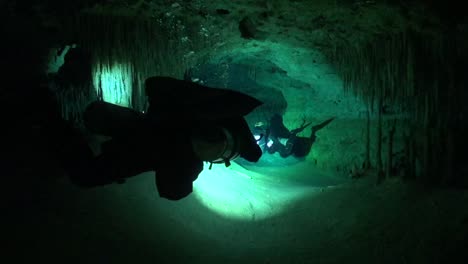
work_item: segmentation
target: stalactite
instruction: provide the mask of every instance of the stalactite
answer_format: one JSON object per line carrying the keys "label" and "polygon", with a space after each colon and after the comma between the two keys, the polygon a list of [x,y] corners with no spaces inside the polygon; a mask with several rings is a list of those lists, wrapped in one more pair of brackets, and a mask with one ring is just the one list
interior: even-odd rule
{"label": "stalactite", "polygon": [[394,137],[396,129],[396,118],[395,118],[389,122],[388,140],[387,153],[387,159],[385,173],[385,177],[388,178],[392,176],[393,160],[393,145]]}
{"label": "stalactite", "polygon": [[370,111],[368,107],[366,109],[366,136],[365,143],[366,145],[365,152],[366,150],[365,154],[364,169],[367,170],[371,168],[371,164],[370,145],[370,138],[371,140],[370,133],[371,122],[370,119]]}
{"label": "stalactite", "polygon": [[[461,98],[458,87],[456,84],[454,73],[455,69],[447,71],[449,72],[448,81],[448,90],[454,91],[454,96],[447,96],[446,102],[447,108],[445,112],[444,120],[446,120],[445,126],[446,140],[446,149],[444,154],[445,160],[444,168],[441,172],[443,176],[442,180],[443,184],[447,185],[453,182],[455,172],[454,167],[458,166],[454,163],[455,158],[454,156],[456,151],[455,144],[455,139],[454,135],[458,125],[454,120],[458,114],[459,116],[461,111],[457,111],[457,98]],[[450,49],[456,53],[456,47],[451,47]],[[451,57],[449,58],[453,61],[455,60]],[[457,64],[454,62],[455,66]]]}
{"label": "stalactite", "polygon": [[[143,17],[137,18],[115,13],[95,12],[90,11],[80,14],[75,18],[70,30],[73,40],[77,45],[90,53],[91,57],[92,76],[93,80],[89,85],[100,98],[115,103],[132,107],[138,110],[144,110],[146,105],[143,87],[145,78],[154,75],[165,75],[177,77],[182,77],[185,69],[196,62],[197,56],[184,56],[190,52],[195,52],[206,47],[205,38],[189,34],[198,31],[192,30],[197,25],[175,21],[165,24],[160,24],[157,20]],[[85,105],[78,105],[72,95],[63,96],[64,112],[82,112]],[[89,99],[88,87],[78,89],[68,89],[75,94],[81,94]],[[190,45],[183,41],[181,37],[187,37],[190,41]],[[77,104],[72,107],[66,105]]]}
{"label": "stalactite", "polygon": [[449,130],[446,137],[446,151],[445,160],[446,158],[445,167],[442,175],[444,176],[442,182],[445,185],[449,185],[453,183],[455,176],[456,178],[455,171],[455,167],[459,165],[454,162],[455,158],[454,156],[456,149],[455,147],[454,132],[453,130]]}
{"label": "stalactite", "polygon": [[[347,43],[337,44],[334,53],[335,62],[344,81],[344,86],[347,91],[363,99],[371,113],[376,110],[380,112],[378,99],[384,98],[383,103],[405,112],[404,114],[406,121],[401,123],[406,126],[408,137],[405,141],[405,152],[409,163],[408,174],[412,175],[417,172],[427,179],[434,178],[435,182],[440,182],[442,175],[452,174],[453,161],[453,154],[457,152],[460,147],[455,144],[456,140],[451,125],[455,115],[461,112],[462,94],[459,83],[461,79],[466,80],[466,73],[455,69],[457,61],[468,60],[467,49],[467,38],[453,32],[442,32],[430,35],[408,29],[396,34],[388,33],[361,43],[353,43],[353,47]],[[455,71],[464,76],[452,76]],[[420,169],[416,168],[419,161],[422,165]],[[445,156],[442,162],[441,153]]]}
{"label": "stalactite", "polygon": [[382,103],[383,99],[381,94],[380,94],[377,100],[377,104],[378,110],[377,109],[378,114],[376,142],[377,146],[376,149],[377,177],[378,177],[377,181],[379,182],[383,180],[382,178],[383,174],[382,155]]}
{"label": "stalactite", "polygon": [[423,140],[422,163],[422,169],[421,174],[423,175],[416,175],[418,176],[422,176],[424,175],[427,180],[430,181],[432,177],[432,173],[430,169],[430,160],[429,160],[431,148],[431,131],[432,133],[429,123],[430,116],[429,101],[429,93],[424,96],[425,107],[424,105],[425,115],[424,113],[423,127],[424,135]]}
{"label": "stalactite", "polygon": [[407,177],[410,178],[417,178],[417,165],[416,150],[415,133],[415,129],[414,129],[412,124],[409,124],[410,130],[409,128],[408,142],[408,146],[407,144],[408,150],[407,149],[408,158],[407,167],[408,173]]}

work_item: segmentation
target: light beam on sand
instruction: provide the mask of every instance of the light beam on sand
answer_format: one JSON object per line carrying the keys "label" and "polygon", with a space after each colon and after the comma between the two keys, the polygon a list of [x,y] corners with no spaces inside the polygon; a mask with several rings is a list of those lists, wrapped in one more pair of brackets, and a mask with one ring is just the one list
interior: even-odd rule
{"label": "light beam on sand", "polygon": [[205,206],[212,210],[216,213],[225,217],[242,220],[255,220],[264,219],[280,213],[286,209],[288,205],[313,192],[314,188],[284,184],[285,181],[278,178],[273,175],[264,175],[248,171],[234,162],[227,168],[223,165],[214,165],[210,171],[207,163],[202,173],[194,183],[194,193],[197,199]]}

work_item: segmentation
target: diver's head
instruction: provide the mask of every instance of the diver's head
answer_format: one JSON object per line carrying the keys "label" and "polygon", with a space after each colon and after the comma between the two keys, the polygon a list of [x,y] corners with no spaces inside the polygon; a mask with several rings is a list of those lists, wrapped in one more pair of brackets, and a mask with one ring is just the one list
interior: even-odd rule
{"label": "diver's head", "polygon": [[191,139],[193,151],[197,155],[199,159],[212,163],[223,163],[227,166],[229,166],[231,161],[239,157],[240,157],[250,162],[257,162],[260,158],[262,154],[262,151],[258,145],[246,121],[241,117],[233,118],[218,120],[211,122],[205,122],[199,123],[191,128]]}
{"label": "diver's head", "polygon": [[283,120],[283,117],[279,114],[278,113],[274,113],[271,118],[270,121],[272,123],[277,122],[281,122],[282,124]]}
{"label": "diver's head", "polygon": [[212,163],[224,163],[228,166],[230,160],[233,160],[239,156],[239,145],[235,136],[226,128],[215,126],[204,126],[202,127],[198,127],[192,130],[191,139],[193,151],[199,159]]}

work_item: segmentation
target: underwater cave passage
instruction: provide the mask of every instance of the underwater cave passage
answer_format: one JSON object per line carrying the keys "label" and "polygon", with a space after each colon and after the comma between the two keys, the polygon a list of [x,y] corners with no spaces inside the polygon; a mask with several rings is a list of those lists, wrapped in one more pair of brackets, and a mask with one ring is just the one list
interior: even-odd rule
{"label": "underwater cave passage", "polygon": [[[248,94],[261,100],[264,104],[245,117],[263,153],[258,163],[251,163],[239,157],[227,168],[223,165],[214,165],[209,170],[209,163],[194,183],[194,194],[206,207],[223,216],[240,220],[252,220],[266,218],[282,213],[289,205],[306,197],[316,194],[325,188],[339,185],[349,181],[348,175],[343,171],[335,171],[336,164],[343,164],[353,159],[353,151],[344,156],[347,146],[339,139],[350,135],[343,135],[337,127],[351,125],[359,114],[358,108],[362,107],[356,98],[346,98],[341,90],[340,81],[335,75],[325,75],[329,70],[327,64],[318,65],[311,62],[303,67],[314,73],[315,82],[307,78],[298,78],[281,67],[271,58],[256,55],[229,55],[207,64],[197,66],[186,71],[185,79],[211,87],[217,87],[235,90]],[[349,145],[358,143],[349,138]]]}
{"label": "underwater cave passage", "polygon": [[[468,214],[467,121],[468,23],[465,8],[440,1],[261,1],[87,1],[34,1],[34,5],[8,1],[0,10],[5,21],[2,34],[5,53],[1,60],[6,94],[2,91],[5,135],[3,149],[4,196],[7,250],[18,263],[38,262],[111,263],[434,263],[467,262]],[[187,191],[191,194],[177,201],[165,199],[154,184],[157,172],[151,170],[125,180],[125,184],[112,184],[84,190],[72,184],[70,174],[83,175],[79,161],[84,147],[112,140],[105,136],[75,133],[73,125],[80,127],[84,109],[98,98],[140,116],[147,114],[150,103],[145,92],[145,80],[154,76],[165,76],[189,80],[203,85],[240,91],[265,102],[245,118],[263,153],[257,164],[238,158],[229,165],[197,163],[203,170]],[[187,125],[178,115],[172,120],[182,126],[158,137],[153,129],[145,136],[130,122],[123,122],[126,129],[115,129],[126,136],[117,143],[139,141],[129,148],[114,148],[121,156],[118,162],[108,163],[114,173],[145,160],[147,147],[167,143],[164,163],[167,175],[173,176],[186,167],[180,146],[192,147],[176,133],[185,133]],[[77,170],[66,171],[65,165]]]}
{"label": "underwater cave passage", "polygon": [[[336,186],[349,181],[349,168],[361,162],[364,151],[364,145],[361,138],[365,107],[361,101],[354,96],[344,93],[342,82],[328,62],[324,55],[313,50],[298,48],[283,44],[266,43],[262,48],[254,45],[249,49],[233,50],[226,54],[220,54],[206,63],[186,69],[184,79],[207,86],[235,90],[257,98],[264,103],[245,118],[263,153],[259,161],[253,164],[239,157],[227,168],[222,165],[214,165],[211,171],[207,165],[194,183],[194,195],[206,206],[221,215],[232,218],[246,220],[266,218],[280,213],[290,204],[327,187]],[[127,63],[102,64],[96,63],[89,67],[90,80],[98,97],[104,101],[126,107],[139,100],[131,82],[134,69]],[[62,75],[67,67],[62,67]],[[71,51],[80,51],[74,47]],[[74,61],[68,60],[69,66]]]}

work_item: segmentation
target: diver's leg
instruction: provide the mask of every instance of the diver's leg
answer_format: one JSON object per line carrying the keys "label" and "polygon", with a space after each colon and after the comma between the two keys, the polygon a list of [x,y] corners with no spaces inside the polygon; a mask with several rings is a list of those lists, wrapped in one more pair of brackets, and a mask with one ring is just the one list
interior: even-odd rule
{"label": "diver's leg", "polygon": [[64,121],[60,127],[56,126],[57,132],[53,134],[58,136],[56,140],[52,145],[57,158],[62,168],[71,181],[73,183],[77,185],[88,185],[88,178],[93,178],[94,172],[92,163],[94,156],[93,152],[86,139],[82,131],[74,126],[70,123]]}
{"label": "diver's leg", "polygon": [[[124,138],[122,139],[113,139],[103,144],[102,153],[93,159],[92,165],[94,170],[97,175],[94,175],[96,184],[100,185],[115,182],[121,183],[126,179],[137,175],[141,173],[153,170],[157,163],[157,158],[155,154],[159,150],[151,148],[134,138]],[[150,143],[148,145],[154,145]]]}
{"label": "diver's leg", "polygon": [[72,182],[76,185],[87,188],[106,185],[116,183],[123,183],[128,178],[139,175],[141,173],[153,170],[153,166],[149,165],[142,160],[136,161],[129,157],[122,156],[118,154],[102,154],[84,163],[82,161],[82,166],[78,167],[73,170],[69,170],[68,174]]}
{"label": "diver's leg", "polygon": [[131,139],[127,138],[126,140],[112,139],[103,144],[102,152],[96,156],[89,154],[83,155],[78,159],[72,160],[68,167],[67,172],[72,183],[84,188],[106,185],[114,183],[122,183],[127,178],[132,177],[144,172],[153,170],[156,161],[154,155],[145,147],[139,144],[131,144]]}
{"label": "diver's leg", "polygon": [[154,164],[151,164],[147,158],[136,153],[104,153],[95,158],[92,165],[95,173],[93,176],[92,182],[96,185],[102,185],[114,183],[123,183],[126,179],[154,169]]}
{"label": "diver's leg", "polygon": [[67,172],[72,183],[78,186],[83,187],[92,187],[110,184],[114,182],[114,179],[107,174],[101,173],[101,171],[97,169],[96,163],[93,157],[88,160],[81,162],[81,166],[72,169],[68,169]]}
{"label": "diver's leg", "polygon": [[297,138],[295,135],[291,135],[289,139],[287,140],[286,144],[280,153],[280,154],[284,159],[292,154],[294,145],[297,143]]}

